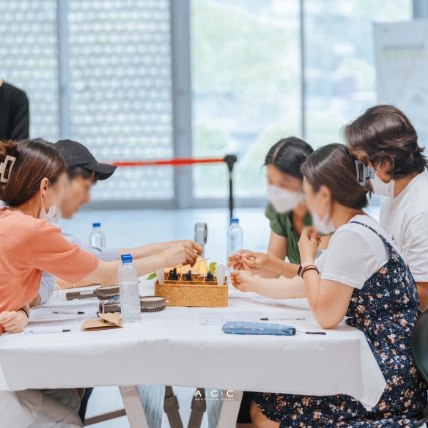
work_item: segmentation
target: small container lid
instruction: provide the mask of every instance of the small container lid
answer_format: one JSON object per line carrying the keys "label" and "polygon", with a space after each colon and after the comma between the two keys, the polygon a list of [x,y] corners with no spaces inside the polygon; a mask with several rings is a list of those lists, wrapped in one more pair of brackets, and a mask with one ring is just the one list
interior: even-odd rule
{"label": "small container lid", "polygon": [[122,254],[121,257],[122,263],[132,263],[132,255],[130,254]]}
{"label": "small container lid", "polygon": [[101,223],[93,223],[93,227],[95,228],[96,227],[101,227]]}
{"label": "small container lid", "polygon": [[237,218],[232,218],[231,220],[231,224],[234,223],[239,223],[239,219]]}

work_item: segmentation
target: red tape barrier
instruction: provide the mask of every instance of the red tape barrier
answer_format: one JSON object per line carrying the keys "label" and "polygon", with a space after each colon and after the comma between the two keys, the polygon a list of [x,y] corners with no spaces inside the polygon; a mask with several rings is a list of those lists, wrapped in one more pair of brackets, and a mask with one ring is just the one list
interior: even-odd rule
{"label": "red tape barrier", "polygon": [[166,160],[144,161],[125,161],[109,162],[113,165],[120,167],[130,167],[153,166],[170,166],[177,167],[198,164],[221,163],[225,162],[225,158],[208,158],[204,159],[184,158],[175,158],[177,159]]}

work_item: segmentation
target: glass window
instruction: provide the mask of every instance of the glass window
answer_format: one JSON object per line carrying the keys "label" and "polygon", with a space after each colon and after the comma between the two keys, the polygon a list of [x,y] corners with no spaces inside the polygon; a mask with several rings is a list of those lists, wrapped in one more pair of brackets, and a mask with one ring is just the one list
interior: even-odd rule
{"label": "glass window", "polygon": [[[236,196],[249,198],[263,195],[265,186],[262,167],[267,150],[283,136],[299,135],[301,127],[300,108],[299,0],[192,0],[191,6],[192,89],[193,93],[193,157],[220,157],[229,153],[237,153],[239,160],[235,171],[236,187]],[[219,164],[210,166],[201,165],[193,168],[193,197],[225,197],[228,191],[226,165]]]}
{"label": "glass window", "polygon": [[339,132],[342,127],[369,107],[377,103],[375,81],[374,22],[385,22],[407,20],[412,18],[412,0],[390,0],[380,5],[377,0],[304,0],[305,30],[306,134],[307,141],[315,148],[328,143],[339,141]]}
{"label": "glass window", "polygon": [[[70,52],[72,137],[88,146],[97,159],[113,160],[155,159],[173,157],[172,140],[171,64],[170,51],[170,17],[168,0],[70,0],[68,15]],[[172,169],[168,167],[152,168],[118,168],[113,177],[94,189],[94,200],[169,199],[174,195]]]}
{"label": "glass window", "polygon": [[15,0],[1,2],[0,49],[0,79],[5,81],[25,91],[30,101],[30,138],[42,137],[53,142],[57,141],[59,137],[59,89],[57,62],[58,58],[57,45],[57,21],[56,0]]}

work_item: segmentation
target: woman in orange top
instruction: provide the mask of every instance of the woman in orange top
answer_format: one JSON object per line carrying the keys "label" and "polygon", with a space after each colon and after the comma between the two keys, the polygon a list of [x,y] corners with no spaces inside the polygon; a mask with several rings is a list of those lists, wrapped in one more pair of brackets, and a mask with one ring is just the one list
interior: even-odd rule
{"label": "woman in orange top", "polygon": [[[52,144],[39,140],[25,140],[19,143],[9,141],[0,143],[0,198],[9,208],[3,208],[0,215],[0,335],[5,331],[12,333],[21,332],[28,322],[29,303],[38,294],[42,271],[46,271],[72,284],[84,279],[95,283],[109,285],[118,282],[117,273],[121,261],[104,262],[67,241],[62,235],[60,229],[47,221],[56,205],[60,203],[67,190],[68,182],[62,157]],[[157,255],[133,261],[141,276],[163,267],[189,263],[193,264],[196,256],[193,249],[183,245],[175,246]]]}

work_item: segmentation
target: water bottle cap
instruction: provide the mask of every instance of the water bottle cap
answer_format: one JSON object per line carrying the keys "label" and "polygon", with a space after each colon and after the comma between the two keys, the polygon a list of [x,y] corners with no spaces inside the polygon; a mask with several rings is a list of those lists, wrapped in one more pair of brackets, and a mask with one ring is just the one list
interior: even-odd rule
{"label": "water bottle cap", "polygon": [[123,263],[132,263],[132,255],[130,254],[125,254],[121,255],[122,264]]}
{"label": "water bottle cap", "polygon": [[93,223],[93,227],[96,228],[97,227],[101,227],[101,223]]}
{"label": "water bottle cap", "polygon": [[232,218],[231,221],[231,223],[239,223],[239,219],[237,218]]}

